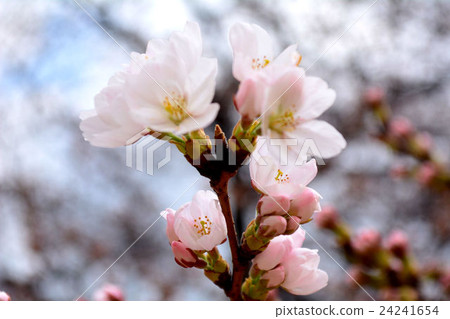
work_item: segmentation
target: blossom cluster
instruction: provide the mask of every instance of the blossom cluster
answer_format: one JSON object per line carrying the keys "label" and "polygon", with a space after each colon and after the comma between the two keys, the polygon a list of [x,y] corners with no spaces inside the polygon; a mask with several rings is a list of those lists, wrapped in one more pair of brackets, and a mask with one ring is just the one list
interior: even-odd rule
{"label": "blossom cluster", "polygon": [[[311,221],[314,214],[320,212],[320,194],[308,186],[318,173],[316,159],[335,157],[346,147],[345,139],[333,126],[317,118],[333,104],[336,94],[321,78],[307,76],[300,64],[302,58],[293,44],[276,56],[272,39],[265,30],[255,24],[237,23],[230,28],[229,38],[233,54],[233,75],[240,83],[233,100],[241,118],[234,128],[232,137],[227,140],[220,127],[216,126],[215,137],[225,145],[227,154],[234,154],[238,161],[230,164],[225,157],[220,161],[207,161],[212,151],[210,139],[203,130],[213,122],[219,110],[219,105],[213,102],[218,60],[202,56],[202,42],[199,25],[189,21],[182,32],[175,32],[166,40],[151,40],[144,54],[131,53],[131,62],[109,80],[108,85],[95,97],[95,109],[81,113],[83,135],[93,146],[116,147],[132,144],[146,135],[157,133],[175,145],[202,176],[209,178],[214,192],[199,190],[190,202],[175,210],[168,208],[160,214],[167,220],[167,236],[176,261],[182,267],[203,269],[207,277],[224,290],[231,300],[270,300],[270,293],[280,287],[295,295],[311,294],[326,286],[328,275],[318,268],[320,259],[317,251],[302,247],[305,235],[301,225]],[[251,185],[261,196],[256,206],[256,216],[248,226],[240,240],[236,238],[227,190],[228,181],[250,157]],[[228,239],[232,255],[232,270],[216,248]],[[313,154],[305,153],[302,148],[308,140],[314,143]],[[284,151],[277,152],[277,146]]]}

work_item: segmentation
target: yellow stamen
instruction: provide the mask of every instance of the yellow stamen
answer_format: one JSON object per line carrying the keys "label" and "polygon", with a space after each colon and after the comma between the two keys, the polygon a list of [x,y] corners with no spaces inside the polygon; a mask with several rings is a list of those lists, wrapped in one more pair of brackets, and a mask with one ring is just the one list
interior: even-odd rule
{"label": "yellow stamen", "polygon": [[209,235],[211,233],[211,229],[212,223],[209,219],[208,216],[205,216],[204,221],[201,216],[198,219],[194,219],[194,227],[198,234],[201,236]]}
{"label": "yellow stamen", "polygon": [[285,183],[289,182],[289,178],[288,174],[284,174],[280,169],[278,169],[277,176],[276,175],[275,180],[279,183]]}
{"label": "yellow stamen", "polygon": [[284,130],[285,131],[294,131],[298,123],[298,121],[295,117],[294,108],[295,110],[295,105],[294,105],[290,108],[284,111],[280,112],[274,114],[269,117],[269,128],[282,134]]}
{"label": "yellow stamen", "polygon": [[264,55],[262,59],[258,58],[253,58],[252,61],[252,69],[257,70],[263,69],[265,67],[270,63],[270,60],[265,56]]}
{"label": "yellow stamen", "polygon": [[186,110],[187,103],[185,98],[172,92],[172,96],[170,97],[165,96],[163,103],[164,108],[169,115],[169,119],[177,125],[179,124],[185,119],[189,116]]}

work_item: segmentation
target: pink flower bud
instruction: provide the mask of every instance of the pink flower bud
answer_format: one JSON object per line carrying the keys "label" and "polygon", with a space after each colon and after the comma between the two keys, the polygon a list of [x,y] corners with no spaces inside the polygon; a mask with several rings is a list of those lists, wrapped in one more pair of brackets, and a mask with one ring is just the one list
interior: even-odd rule
{"label": "pink flower bud", "polygon": [[288,216],[286,230],[284,234],[287,235],[294,234],[292,233],[296,232],[300,225],[301,219],[300,217],[294,216]]}
{"label": "pink flower bud", "polygon": [[264,109],[265,95],[260,92],[264,90],[265,82],[260,80],[260,81],[255,80],[255,78],[249,78],[241,82],[237,93],[234,98],[234,102],[237,110],[242,116],[242,124],[245,128],[249,124],[262,113]]}
{"label": "pink flower bud", "polygon": [[181,266],[185,268],[190,268],[195,266],[198,260],[198,258],[192,250],[186,247],[183,243],[178,241],[174,241],[171,245],[173,253],[175,257],[175,261]]}
{"label": "pink flower bud", "polygon": [[280,266],[277,267],[271,270],[266,272],[261,278],[263,280],[267,280],[267,288],[272,289],[281,285],[283,282],[285,278],[285,274],[284,267],[280,265]]}
{"label": "pink flower bud", "polygon": [[319,202],[320,195],[311,188],[305,188],[302,192],[295,196],[291,202],[289,213],[291,216],[295,216],[300,217],[302,223],[307,222],[312,216],[316,211],[320,211],[320,207]]}
{"label": "pink flower bud", "polygon": [[426,132],[422,132],[417,134],[415,140],[417,148],[418,146],[419,151],[423,153],[429,153],[433,145],[433,140],[431,136],[431,135]]}
{"label": "pink flower bud", "polygon": [[385,96],[384,90],[378,87],[372,87],[367,90],[364,96],[364,98],[365,102],[371,106],[375,106],[380,104],[384,100]]}
{"label": "pink flower bud", "polygon": [[394,230],[389,236],[387,240],[387,248],[395,255],[401,258],[405,256],[407,252],[409,247],[409,243],[407,235],[402,231],[400,230]]}
{"label": "pink flower bud", "polygon": [[389,130],[391,134],[395,137],[399,138],[401,137],[405,137],[409,135],[414,131],[414,127],[413,126],[409,120],[405,118],[400,117],[395,119],[394,119],[390,122],[389,126]]}
{"label": "pink flower bud", "polygon": [[10,297],[6,292],[0,291],[0,301],[11,301],[11,298]]}
{"label": "pink flower bud", "polygon": [[272,237],[283,234],[285,232],[287,223],[285,218],[281,216],[265,216],[261,218],[261,221],[258,229],[257,234],[264,237]]}
{"label": "pink flower bud", "polygon": [[354,250],[358,253],[362,255],[367,255],[371,254],[376,251],[380,248],[381,240],[381,236],[379,232],[373,229],[365,229],[360,232],[352,241],[352,246]]}
{"label": "pink flower bud", "polygon": [[417,172],[416,177],[420,184],[424,185],[425,186],[429,185],[437,175],[438,171],[434,164],[430,162],[426,162],[421,165],[420,166]]}
{"label": "pink flower bud", "polygon": [[121,289],[118,287],[114,285],[110,284],[106,284],[101,288],[94,293],[94,300],[99,301],[124,301],[124,295]]}
{"label": "pink flower bud", "polygon": [[317,223],[318,227],[326,229],[334,229],[337,225],[339,221],[339,216],[335,208],[330,206],[329,206],[322,208],[321,212],[315,215],[315,222]]}
{"label": "pink flower bud", "polygon": [[270,215],[284,215],[289,211],[290,203],[290,199],[286,196],[281,195],[277,196],[262,196],[259,201],[257,205],[258,212],[261,216]]}

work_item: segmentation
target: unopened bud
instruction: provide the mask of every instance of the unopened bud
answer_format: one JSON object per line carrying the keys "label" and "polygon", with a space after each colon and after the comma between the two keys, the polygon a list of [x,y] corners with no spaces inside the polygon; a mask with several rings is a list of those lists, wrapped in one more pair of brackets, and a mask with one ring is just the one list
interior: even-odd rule
{"label": "unopened bud", "polygon": [[416,174],[416,178],[420,184],[421,184],[425,186],[431,185],[430,184],[437,175],[438,174],[438,170],[432,162],[426,162],[422,164],[421,164]]}
{"label": "unopened bud", "polygon": [[260,223],[258,228],[257,233],[258,236],[267,237],[275,237],[275,236],[283,234],[286,230],[287,223],[285,218],[281,216],[263,216]]}
{"label": "unopened bud", "polygon": [[416,135],[415,140],[415,145],[420,153],[424,154],[425,153],[429,153],[433,145],[433,140],[430,134],[426,132],[421,132]]}
{"label": "unopened bud", "polygon": [[373,229],[367,229],[362,231],[354,238],[353,238],[351,243],[354,250],[358,253],[362,255],[369,255],[375,252],[380,248],[381,242],[381,236],[379,232]]}
{"label": "unopened bud", "polygon": [[171,245],[175,260],[179,265],[185,268],[197,267],[201,268],[202,265],[207,263],[198,258],[198,256],[190,249],[185,246],[182,242],[178,241],[174,241]]}
{"label": "unopened bud", "polygon": [[287,221],[286,231],[285,231],[284,235],[289,235],[294,233],[299,228],[301,220],[301,218],[296,216],[288,216]]}
{"label": "unopened bud", "polygon": [[402,258],[406,255],[409,248],[409,243],[407,235],[402,231],[400,230],[394,230],[389,236],[387,240],[387,248],[396,256],[400,258]]}
{"label": "unopened bud", "polygon": [[309,188],[305,188],[301,193],[294,197],[294,198],[291,202],[289,213],[292,216],[296,216],[301,218],[302,223],[304,223],[311,219],[312,215],[317,211],[320,211],[320,207],[319,202],[320,195],[313,190]]}
{"label": "unopened bud", "polygon": [[285,277],[285,273],[284,268],[283,266],[276,267],[276,268],[266,272],[261,278],[261,280],[263,280],[267,281],[266,286],[268,289],[272,289],[277,287],[281,285],[284,281]]}
{"label": "unopened bud", "polygon": [[272,215],[285,215],[288,211],[290,207],[290,201],[288,197],[282,195],[278,196],[262,196],[258,202],[257,206],[257,210],[261,216]]}
{"label": "unopened bud", "polygon": [[383,89],[382,89],[378,87],[372,87],[374,88],[369,88],[366,92],[364,96],[364,100],[369,106],[374,107],[380,105],[383,101],[385,97],[385,93],[384,93]]}
{"label": "unopened bud", "polygon": [[339,216],[335,208],[330,206],[329,206],[322,208],[321,212],[317,214],[316,214],[314,219],[318,226],[318,227],[326,229],[335,229],[337,226],[339,222]]}
{"label": "unopened bud", "polygon": [[0,291],[0,301],[11,301],[11,298],[10,297],[6,292]]}
{"label": "unopened bud", "polygon": [[94,293],[94,300],[99,301],[123,301],[125,300],[124,295],[121,289],[118,287],[114,285],[110,284],[106,284],[101,288]]}
{"label": "unopened bud", "polygon": [[392,120],[389,125],[389,131],[392,135],[393,136],[397,138],[402,138],[406,137],[411,134],[414,130],[414,128],[410,121],[405,118],[399,117]]}

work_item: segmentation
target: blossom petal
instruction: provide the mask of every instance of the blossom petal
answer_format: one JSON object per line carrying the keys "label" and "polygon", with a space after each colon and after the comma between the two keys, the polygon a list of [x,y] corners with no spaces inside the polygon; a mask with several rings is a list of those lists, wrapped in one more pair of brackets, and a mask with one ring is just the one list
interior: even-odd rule
{"label": "blossom petal", "polygon": [[330,89],[325,81],[317,77],[309,77],[309,76],[304,79],[303,83],[302,102],[300,109],[297,113],[302,119],[307,120],[313,119],[318,117],[325,111],[335,102],[336,94],[334,90]]}
{"label": "blossom petal", "polygon": [[313,154],[318,157],[327,158],[335,156],[341,152],[346,147],[346,142],[342,135],[332,126],[326,122],[318,120],[311,120],[313,121],[308,121],[298,126],[291,136],[298,139],[298,143],[299,147],[302,147],[306,139],[311,139],[317,148],[319,154]]}

